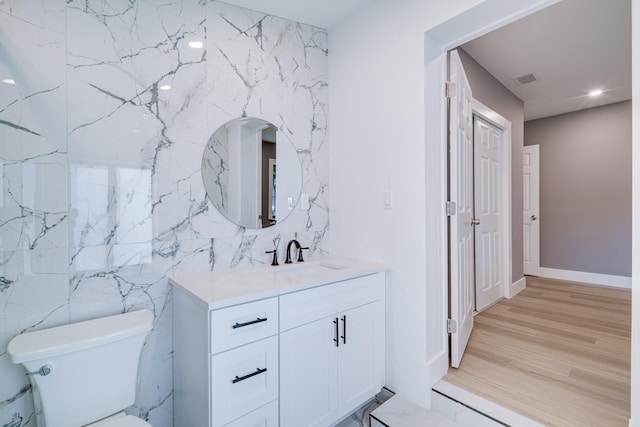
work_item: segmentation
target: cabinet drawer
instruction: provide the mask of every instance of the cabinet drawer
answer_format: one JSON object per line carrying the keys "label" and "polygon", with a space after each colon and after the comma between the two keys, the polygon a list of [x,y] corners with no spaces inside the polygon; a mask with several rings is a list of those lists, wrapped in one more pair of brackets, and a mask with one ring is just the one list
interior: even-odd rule
{"label": "cabinet drawer", "polygon": [[276,400],[268,404],[241,418],[226,425],[225,427],[279,427],[279,422],[278,401]]}
{"label": "cabinet drawer", "polygon": [[211,361],[211,387],[212,393],[211,404],[213,427],[222,426],[278,398],[278,380],[279,376],[278,357],[278,337],[274,336],[212,356]]}
{"label": "cabinet drawer", "polygon": [[277,298],[263,300],[212,311],[211,315],[211,353],[214,354],[277,334],[278,330],[278,302]]}
{"label": "cabinet drawer", "polygon": [[384,273],[377,273],[371,275],[360,277],[284,295],[280,297],[280,330],[284,331],[364,304],[384,299],[384,288],[385,278]]}

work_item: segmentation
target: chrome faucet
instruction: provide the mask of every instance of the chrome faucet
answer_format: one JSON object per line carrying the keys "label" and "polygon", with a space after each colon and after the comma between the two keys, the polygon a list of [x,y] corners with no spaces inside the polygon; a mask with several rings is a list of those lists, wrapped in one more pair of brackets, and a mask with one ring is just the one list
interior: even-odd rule
{"label": "chrome faucet", "polygon": [[306,247],[302,247],[298,241],[294,239],[293,239],[287,244],[286,257],[285,264],[287,264],[292,263],[291,254],[291,248],[292,244],[295,244],[296,248],[298,251],[298,256],[297,260],[298,262],[302,262],[304,261],[302,251],[310,248]]}

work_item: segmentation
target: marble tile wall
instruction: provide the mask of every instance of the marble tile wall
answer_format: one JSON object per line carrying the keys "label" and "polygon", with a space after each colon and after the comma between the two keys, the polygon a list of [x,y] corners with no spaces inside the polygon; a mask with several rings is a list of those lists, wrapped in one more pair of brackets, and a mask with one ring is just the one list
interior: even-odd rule
{"label": "marble tile wall", "polygon": [[[151,309],[155,315],[154,327],[143,349],[140,387],[133,412],[158,427],[172,426],[172,383],[171,290],[166,279],[174,274],[268,263],[271,258],[263,252],[278,246],[282,257],[285,242],[294,237],[310,247],[310,256],[326,253],[329,236],[328,212],[327,65],[327,33],[323,30],[213,1],[105,0],[0,0],[0,311],[0,426],[35,426],[31,390],[22,368],[11,364],[6,349],[10,339],[21,332],[142,308]],[[217,126],[244,114],[267,119],[292,139],[302,166],[303,192],[309,194],[310,210],[295,209],[287,219],[265,230],[244,229],[229,222],[208,203],[200,172],[203,149]],[[189,47],[189,41],[203,41],[203,48]]]}

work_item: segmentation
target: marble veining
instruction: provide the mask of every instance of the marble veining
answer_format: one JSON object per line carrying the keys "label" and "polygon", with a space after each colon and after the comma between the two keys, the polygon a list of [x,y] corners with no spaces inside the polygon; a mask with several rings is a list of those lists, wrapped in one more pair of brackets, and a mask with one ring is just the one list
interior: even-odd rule
{"label": "marble veining", "polygon": [[[330,238],[328,216],[327,33],[320,29],[209,0],[181,0],[165,2],[154,0],[11,0],[0,2],[0,177],[0,395],[0,426],[35,426],[30,385],[21,367],[10,364],[5,347],[14,335],[27,331],[142,308],[152,309],[156,320],[142,352],[141,385],[133,412],[157,427],[172,427],[172,383],[171,292],[167,277],[181,274],[269,264],[272,258],[263,252],[277,247],[282,258],[286,242],[293,238],[310,247],[308,257],[325,255]],[[210,136],[224,122],[244,114],[260,117],[274,124],[292,140],[302,167],[302,188],[310,197],[310,210],[295,209],[286,220],[261,231],[236,226],[221,216],[207,199],[200,172],[203,150]],[[189,46],[191,41],[203,41],[202,49]]]}

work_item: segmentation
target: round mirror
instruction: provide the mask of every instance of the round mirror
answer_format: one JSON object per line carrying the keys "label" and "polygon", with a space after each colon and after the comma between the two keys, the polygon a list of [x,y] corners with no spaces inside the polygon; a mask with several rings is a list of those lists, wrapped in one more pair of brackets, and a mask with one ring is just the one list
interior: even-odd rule
{"label": "round mirror", "polygon": [[210,138],[205,148],[202,161],[202,176],[208,197],[220,213],[235,224],[248,228],[261,228],[268,227],[284,220],[294,208],[298,200],[301,188],[302,178],[301,168],[295,148],[290,140],[272,124],[262,119],[250,117],[242,117],[230,121],[219,127]]}

